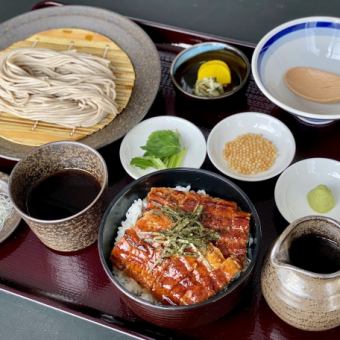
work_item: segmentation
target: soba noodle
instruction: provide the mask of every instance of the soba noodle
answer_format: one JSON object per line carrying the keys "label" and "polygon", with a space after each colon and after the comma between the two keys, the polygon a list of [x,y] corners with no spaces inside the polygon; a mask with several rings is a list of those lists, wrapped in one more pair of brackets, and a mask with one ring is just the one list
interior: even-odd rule
{"label": "soba noodle", "polygon": [[117,108],[115,102],[116,95],[114,77],[109,60],[100,57],[71,50],[61,52],[42,48],[20,48],[7,52],[0,56],[0,111],[10,113],[19,117],[39,121],[43,121],[73,128],[78,127],[88,127],[94,125],[103,119],[109,113],[117,115]]}

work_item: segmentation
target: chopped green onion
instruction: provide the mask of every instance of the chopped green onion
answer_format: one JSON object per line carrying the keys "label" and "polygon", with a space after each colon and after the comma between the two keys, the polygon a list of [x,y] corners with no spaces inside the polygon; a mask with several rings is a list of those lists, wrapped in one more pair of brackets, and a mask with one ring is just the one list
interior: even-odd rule
{"label": "chopped green onion", "polygon": [[156,232],[146,232],[147,235],[152,237],[146,237],[144,240],[149,243],[154,243],[156,242],[162,245],[161,260],[175,255],[180,256],[186,256],[203,257],[200,251],[205,251],[209,243],[210,243],[219,239],[219,233],[209,228],[204,227],[200,221],[203,209],[203,206],[198,205],[193,212],[186,212],[182,210],[175,210],[169,207],[162,207],[161,211],[171,219],[173,223],[172,228]]}

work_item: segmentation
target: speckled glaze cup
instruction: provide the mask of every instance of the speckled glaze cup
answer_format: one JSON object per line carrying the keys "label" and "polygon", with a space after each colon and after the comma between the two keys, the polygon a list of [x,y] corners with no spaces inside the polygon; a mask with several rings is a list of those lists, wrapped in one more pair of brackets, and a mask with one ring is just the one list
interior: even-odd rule
{"label": "speckled glaze cup", "polygon": [[302,269],[291,264],[289,258],[289,249],[293,240],[301,236],[311,234],[317,235],[333,241],[340,245],[340,222],[324,216],[308,216],[299,219],[290,224],[277,240],[274,245],[265,262],[262,273],[261,280],[262,292],[270,308],[283,320],[289,324],[297,328],[310,331],[318,331],[330,329],[340,326],[340,270],[327,274],[316,273]]}
{"label": "speckled glaze cup", "polygon": [[[9,183],[9,194],[16,210],[26,222],[39,239],[48,247],[55,250],[65,252],[80,250],[88,246],[96,241],[100,222],[103,210],[102,197],[108,182],[108,176],[106,164],[104,160],[99,153],[87,145],[76,142],[62,141],[43,145],[35,150],[15,166],[10,176]],[[100,190],[98,194],[86,208],[75,214],[66,218],[55,220],[43,220],[31,217],[27,212],[26,208],[26,197],[31,187],[38,181],[55,173],[65,169],[77,169],[86,171],[96,178],[100,185]]]}

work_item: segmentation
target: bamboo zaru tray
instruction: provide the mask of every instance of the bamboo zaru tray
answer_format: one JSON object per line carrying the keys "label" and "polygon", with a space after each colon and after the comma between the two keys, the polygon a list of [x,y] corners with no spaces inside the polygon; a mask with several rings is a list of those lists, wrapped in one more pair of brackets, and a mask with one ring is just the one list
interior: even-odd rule
{"label": "bamboo zaru tray", "polygon": [[[116,98],[118,113],[121,113],[128,104],[133,88],[135,80],[135,73],[134,68],[127,54],[114,42],[108,38],[100,34],[90,31],[82,29],[66,28],[59,28],[46,31],[35,34],[24,40],[15,43],[8,47],[9,49],[33,47],[46,48],[59,51],[74,49],[80,52],[88,53],[106,58],[110,60],[114,70],[117,97]],[[107,125],[115,118],[115,114],[110,114],[97,124],[90,127],[79,127],[72,129],[55,124],[25,119],[4,112],[0,112],[0,137],[15,143],[33,146],[38,146],[50,142],[61,140],[79,140],[101,129]]]}

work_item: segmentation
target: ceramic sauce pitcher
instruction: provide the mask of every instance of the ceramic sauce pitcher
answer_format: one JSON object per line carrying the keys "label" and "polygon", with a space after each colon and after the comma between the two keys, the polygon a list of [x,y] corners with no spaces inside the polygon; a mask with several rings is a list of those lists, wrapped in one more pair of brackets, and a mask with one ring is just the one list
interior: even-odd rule
{"label": "ceramic sauce pitcher", "polygon": [[305,330],[317,331],[329,329],[340,326],[340,223],[330,218],[319,216],[308,216],[297,220],[287,227],[276,241],[265,262],[262,272],[261,280],[262,292],[269,306],[279,317],[292,326]]}

